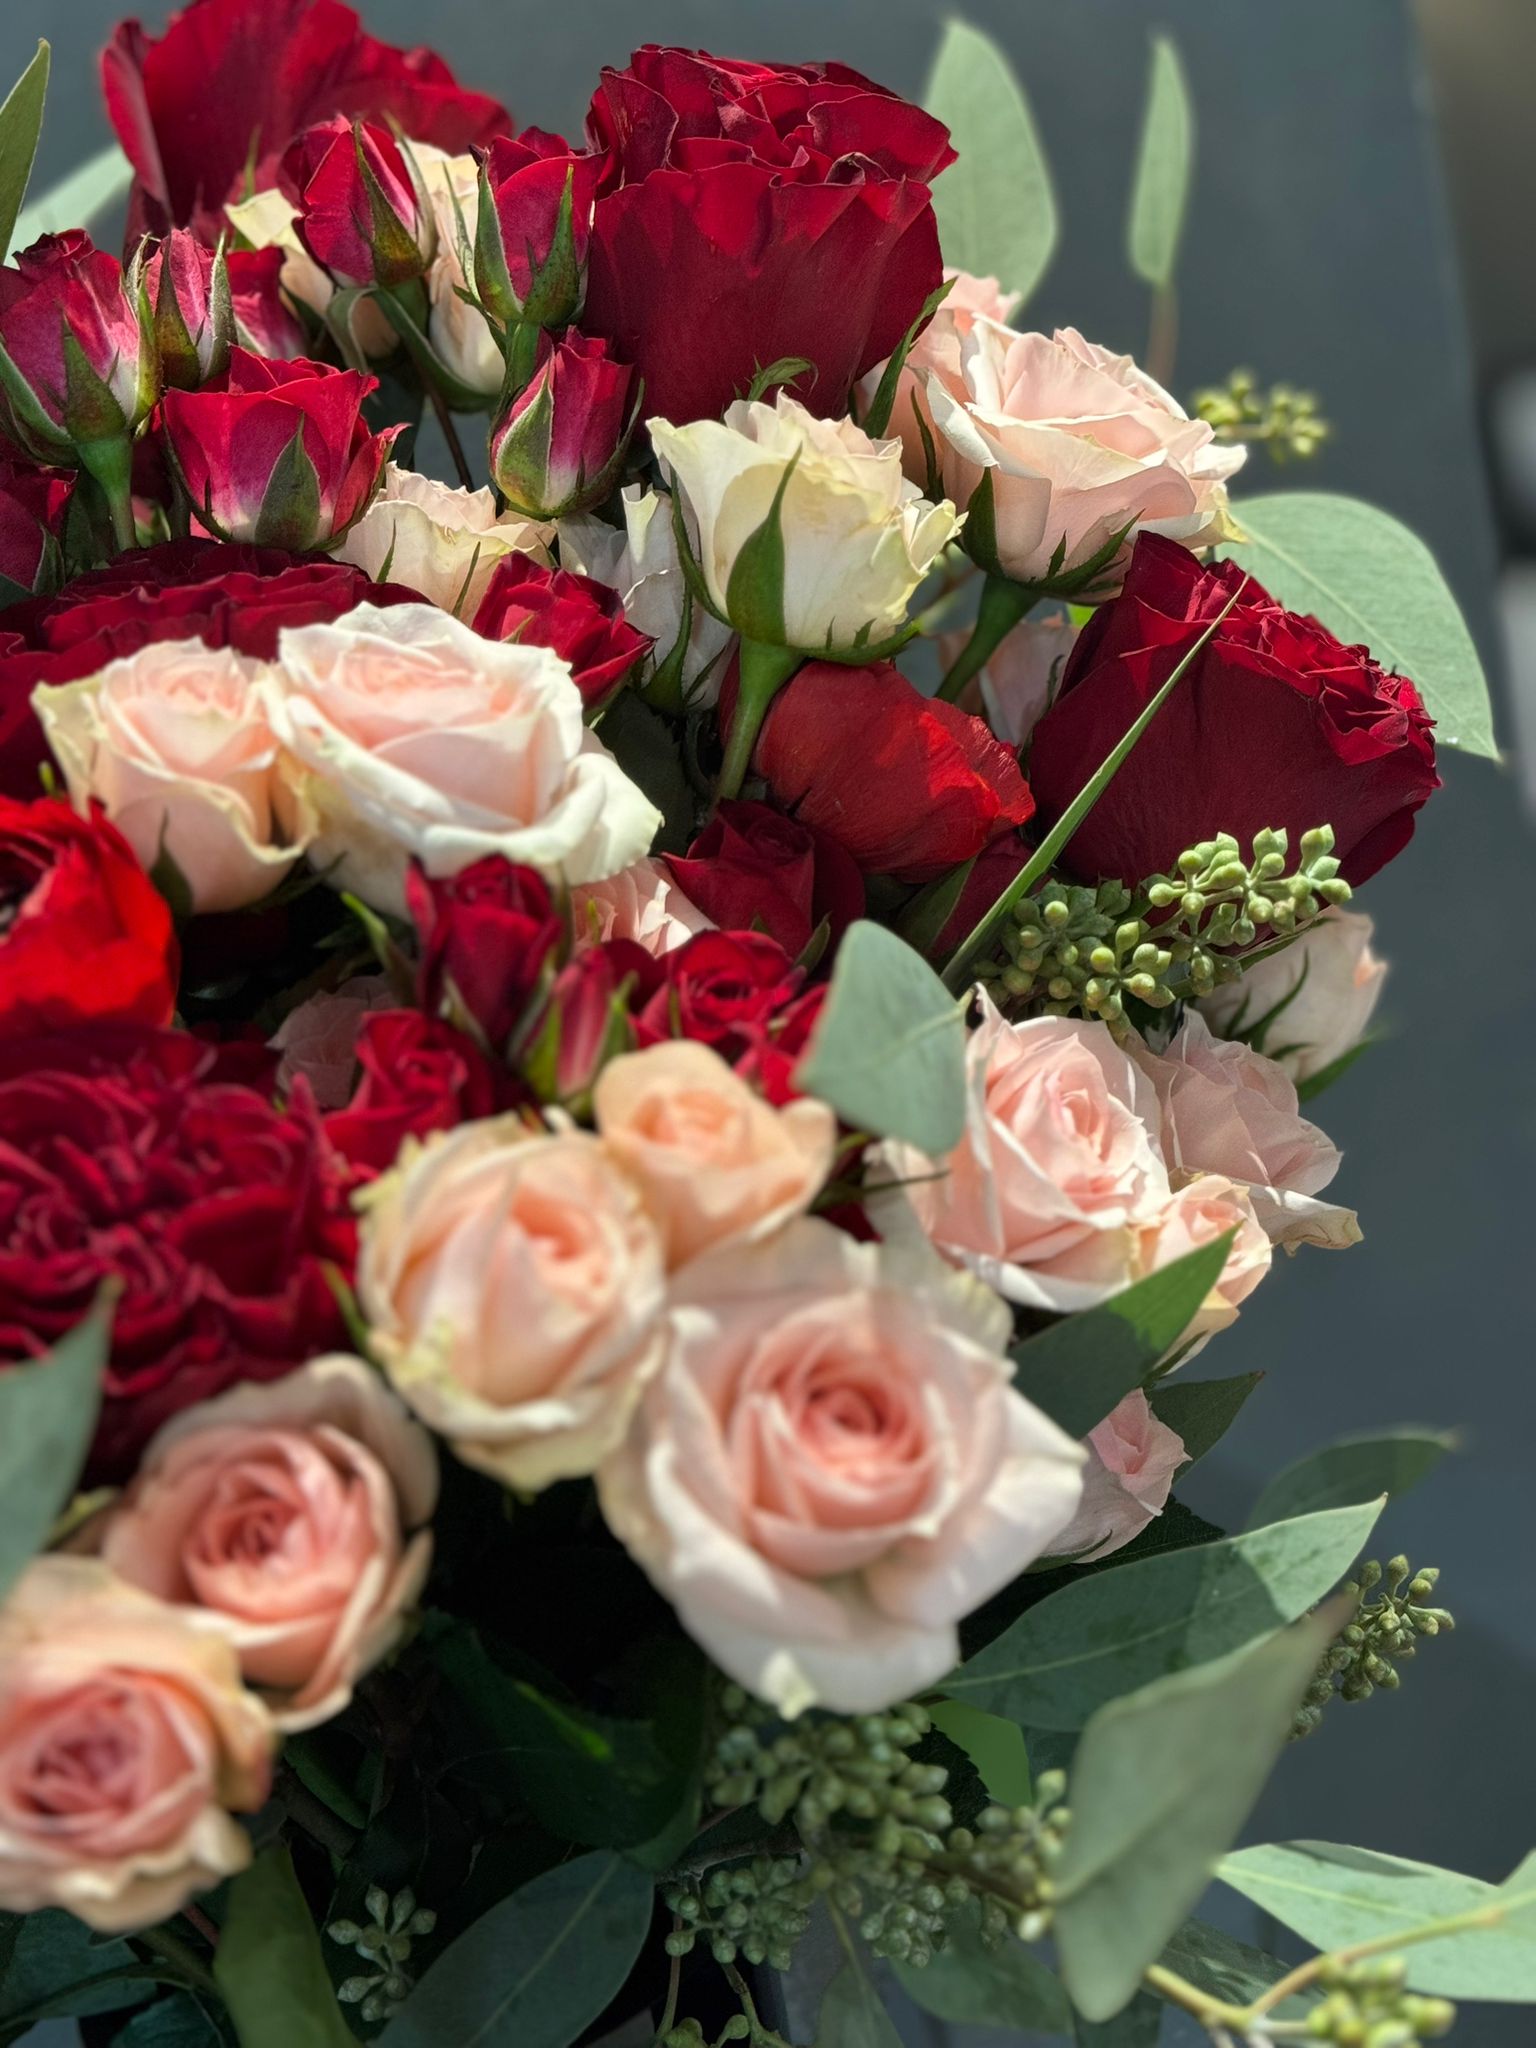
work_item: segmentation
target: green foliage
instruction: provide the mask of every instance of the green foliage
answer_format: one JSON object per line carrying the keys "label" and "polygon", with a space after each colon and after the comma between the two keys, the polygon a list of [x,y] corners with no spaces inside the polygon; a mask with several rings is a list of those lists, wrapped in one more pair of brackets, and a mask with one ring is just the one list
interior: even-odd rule
{"label": "green foliage", "polygon": [[224,2038],[215,2020],[196,1998],[186,1993],[175,1993],[148,2006],[134,2016],[113,2038],[113,2048],[222,2048]]}
{"label": "green foliage", "polygon": [[1128,255],[1133,271],[1155,289],[1165,289],[1172,283],[1188,202],[1194,159],[1194,113],[1177,48],[1166,35],[1153,36],[1149,82],[1127,228]]}
{"label": "green foliage", "polygon": [[317,1934],[286,1847],[275,1846],[266,1850],[234,1883],[214,1963],[214,1974],[236,2029],[241,2048],[352,2048],[353,2037],[333,1994]]}
{"label": "green foliage", "polygon": [[850,1949],[849,1959],[832,1980],[824,1995],[818,2023],[817,2048],[902,2048],[901,2039],[860,1959]]}
{"label": "green foliage", "polygon": [[1150,1994],[1140,1993],[1119,2013],[1106,2020],[1094,2021],[1075,2015],[1075,2040],[1079,2048],[1155,2048],[1160,2038],[1166,2008]]}
{"label": "green foliage", "polygon": [[1181,1375],[1158,1383],[1149,1393],[1149,1403],[1156,1417],[1181,1437],[1190,1465],[1204,1457],[1223,1437],[1264,1375],[1258,1372],[1210,1381],[1188,1380]]}
{"label": "green foliage", "polygon": [[4,1595],[46,1540],[53,1521],[70,1498],[95,1429],[102,1373],[110,1341],[112,1297],[104,1291],[87,1317],[43,1358],[0,1368],[0,1598]]}
{"label": "green foliage", "polygon": [[40,39],[36,53],[0,108],[0,257],[8,256],[14,245],[13,237],[30,179],[42,123],[50,68],[50,45]]}
{"label": "green foliage", "polygon": [[934,205],[945,263],[981,276],[994,275],[1004,288],[1030,297],[1049,264],[1059,228],[1052,184],[1030,109],[1005,54],[986,34],[959,20],[949,21],[923,96],[926,108],[949,127],[959,159],[942,174],[934,186]]}
{"label": "green foliage", "polygon": [[1014,1723],[962,1701],[940,1700],[928,1709],[933,1724],[971,1760],[992,1799],[1010,1808],[1028,1803],[1032,1797],[1032,1778],[1023,1731]]}
{"label": "green foliage", "polygon": [[968,1912],[956,1915],[949,1924],[946,1945],[922,1968],[898,1962],[893,1968],[905,1991],[920,2008],[951,2024],[1064,2033],[1071,2027],[1071,2011],[1058,1979],[1025,1945],[1010,1935],[997,1942],[985,1938],[978,1913]]}
{"label": "green foliage", "polygon": [[622,690],[603,714],[598,734],[629,776],[662,814],[662,822],[653,845],[656,851],[682,854],[694,833],[695,799],[679,753],[677,738],[663,717],[648,708],[632,690]]}
{"label": "green foliage", "polygon": [[[1176,1932],[1159,1958],[1160,1964],[1207,1994],[1234,2005],[1247,2005],[1288,1973],[1289,1964],[1200,1920],[1190,1920]],[[1289,2019],[1296,2008],[1289,1999],[1278,2009],[1280,2017]]]}
{"label": "green foliage", "polygon": [[1366,1501],[1384,1494],[1395,1496],[1426,1478],[1446,1453],[1457,1448],[1457,1439],[1450,1433],[1403,1428],[1377,1435],[1350,1437],[1309,1455],[1285,1468],[1265,1487],[1248,1521],[1251,1528],[1328,1508]]}
{"label": "green foliage", "polygon": [[153,1994],[155,1970],[144,1970],[126,1940],[106,1940],[62,1910],[49,1909],[26,1914],[0,1914],[0,2045],[19,2039],[43,2015],[89,2015],[126,2008]]}

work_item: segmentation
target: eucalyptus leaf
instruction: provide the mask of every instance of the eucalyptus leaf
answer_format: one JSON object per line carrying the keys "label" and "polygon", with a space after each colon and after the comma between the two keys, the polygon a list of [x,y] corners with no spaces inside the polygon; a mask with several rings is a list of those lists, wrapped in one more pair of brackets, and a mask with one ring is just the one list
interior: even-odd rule
{"label": "eucalyptus leaf", "polygon": [[1436,742],[1497,759],[1487,680],[1475,646],[1452,594],[1425,544],[1389,514],[1352,497],[1285,491],[1236,502],[1232,508],[1248,539],[1218,550],[1246,569],[1286,607],[1315,615],[1346,644],[1364,643],[1382,666],[1410,677],[1437,725]]}
{"label": "eucalyptus leaf", "polygon": [[1069,2004],[1058,1979],[1023,1943],[1011,1937],[992,1947],[981,1938],[979,1915],[970,1911],[955,1915],[947,1923],[947,1944],[922,1968],[899,1962],[894,1965],[895,1974],[910,1999],[927,2013],[953,2025],[974,2025],[1065,2034],[1073,2023]]}
{"label": "eucalyptus leaf", "polygon": [[1075,2040],[1079,2048],[1157,2048],[1167,2007],[1148,1993],[1139,1993],[1128,2006],[1107,2020],[1096,2021],[1087,2019],[1080,2014],[1074,2016]]}
{"label": "eucalyptus leaf", "polygon": [[222,2048],[223,2038],[216,2023],[193,1996],[178,1992],[145,2008],[114,2036],[112,2048]]}
{"label": "eucalyptus leaf", "polygon": [[0,2038],[20,2020],[46,2006],[50,2011],[84,2015],[116,2010],[153,1995],[154,1983],[123,1974],[133,1971],[139,1959],[125,1939],[104,1941],[68,1912],[49,1908],[22,1915],[0,1914]]}
{"label": "eucalyptus leaf", "polygon": [[1076,1729],[1106,1703],[1160,1678],[1206,1664],[1290,1623],[1333,1589],[1358,1555],[1380,1512],[1380,1501],[1318,1513],[1189,1549],[1163,1552],[1136,1563],[1084,1575],[1025,1612],[1012,1626],[944,1683],[943,1692],[1029,1726]]}
{"label": "eucalyptus leaf", "polygon": [[25,249],[42,236],[89,224],[125,194],[133,178],[132,167],[119,145],[114,143],[103,149],[21,210],[12,230],[12,248]]}
{"label": "eucalyptus leaf", "polygon": [[353,2038],[338,2006],[322,1954],[320,1940],[285,1846],[269,1847],[235,1880],[214,1961],[214,1974],[242,2048],[352,2048]]}
{"label": "eucalyptus leaf", "polygon": [[962,1701],[940,1700],[928,1709],[934,1725],[971,1759],[992,1800],[1011,1809],[1029,1803],[1032,1797],[1032,1778],[1024,1734],[1017,1724]]}
{"label": "eucalyptus leaf", "polygon": [[1005,290],[1019,291],[1027,301],[1049,265],[1058,234],[1057,210],[1050,176],[1029,106],[1005,53],[988,36],[966,22],[949,21],[924,93],[925,108],[948,126],[959,158],[935,181],[933,201],[945,263],[980,276],[995,276]]}
{"label": "eucalyptus leaf", "polygon": [[1054,1927],[1061,1973],[1075,2005],[1089,2020],[1110,2020],[1133,2000],[1146,1967],[1156,1959],[1203,1892],[1214,1866],[1241,1827],[1290,1732],[1295,1709],[1324,1649],[1348,1615],[1348,1603],[1337,1600],[1299,1623],[1229,1657],[1161,1680],[1102,1709],[1088,1724],[1076,1753],[1072,1777],[1072,1825],[1054,1875],[1057,1899]]}
{"label": "eucalyptus leaf", "polygon": [[860,1961],[851,1956],[829,1983],[823,1998],[818,2023],[816,2048],[902,2048],[901,2038]]}
{"label": "eucalyptus leaf", "polygon": [[1345,1438],[1286,1467],[1265,1487],[1249,1519],[1249,1529],[1326,1509],[1399,1494],[1425,1478],[1458,1443],[1453,1433],[1404,1428],[1383,1434]]}
{"label": "eucalyptus leaf", "polygon": [[8,255],[14,246],[13,237],[30,178],[42,124],[50,67],[50,45],[41,39],[35,54],[0,108],[0,255]]}
{"label": "eucalyptus leaf", "polygon": [[109,1347],[113,1296],[104,1290],[92,1311],[43,1358],[0,1367],[0,1598],[44,1543],[55,1518],[70,1499],[94,1432],[100,1401],[101,1378]]}
{"label": "eucalyptus leaf", "polygon": [[1156,1417],[1180,1436],[1190,1465],[1202,1459],[1223,1437],[1264,1375],[1258,1372],[1212,1381],[1187,1380],[1181,1376],[1160,1382],[1149,1394],[1149,1403]]}
{"label": "eucalyptus leaf", "polygon": [[1194,113],[1177,48],[1166,35],[1153,36],[1149,82],[1128,221],[1128,253],[1133,271],[1155,289],[1164,290],[1172,283],[1188,203],[1194,159]]}
{"label": "eucalyptus leaf", "polygon": [[943,1157],[960,1141],[966,1116],[965,1035],[962,1008],[919,954],[881,926],[862,920],[851,925],[840,944],[827,998],[796,1076],[797,1087],[828,1102],[852,1128],[905,1140],[931,1156]]}
{"label": "eucalyptus leaf", "polygon": [[629,1974],[650,1927],[653,1900],[652,1879],[613,1852],[601,1851],[555,1866],[493,1907],[439,1957],[379,2039],[392,2048],[566,2048],[613,1999]]}
{"label": "eucalyptus leaf", "polygon": [[[1200,1920],[1190,1920],[1174,1934],[1158,1961],[1164,1966],[1211,1996],[1236,2006],[1250,2003],[1289,1973],[1291,1965]],[[1287,2000],[1277,2010],[1277,2016],[1288,2020],[1304,2011],[1315,1995]]]}

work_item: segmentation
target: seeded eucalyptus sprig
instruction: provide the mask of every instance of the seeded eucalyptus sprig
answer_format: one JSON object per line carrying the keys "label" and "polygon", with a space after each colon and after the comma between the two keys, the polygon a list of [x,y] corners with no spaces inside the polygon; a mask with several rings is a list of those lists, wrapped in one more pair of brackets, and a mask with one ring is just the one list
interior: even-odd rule
{"label": "seeded eucalyptus sprig", "polygon": [[1405,1556],[1391,1558],[1385,1570],[1385,1587],[1375,1600],[1367,1598],[1383,1581],[1383,1568],[1373,1560],[1362,1566],[1357,1578],[1343,1589],[1361,1601],[1353,1619],[1329,1647],[1297,1713],[1292,1739],[1304,1738],[1316,1729],[1327,1706],[1336,1696],[1351,1704],[1370,1698],[1376,1690],[1396,1690],[1402,1681],[1398,1665],[1416,1655],[1419,1640],[1454,1629],[1454,1617],[1447,1609],[1424,1605],[1436,1587],[1440,1571],[1432,1567],[1414,1570]]}
{"label": "seeded eucalyptus sprig", "polygon": [[1234,370],[1224,386],[1207,388],[1195,393],[1191,411],[1212,425],[1219,440],[1229,443],[1263,443],[1276,464],[1312,458],[1332,432],[1331,424],[1318,412],[1315,396],[1282,383],[1264,390],[1250,370]]}

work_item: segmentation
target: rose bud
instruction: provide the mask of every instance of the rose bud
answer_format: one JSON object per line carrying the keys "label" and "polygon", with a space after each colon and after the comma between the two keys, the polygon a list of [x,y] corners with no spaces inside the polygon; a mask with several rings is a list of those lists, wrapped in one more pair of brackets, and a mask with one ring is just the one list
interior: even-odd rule
{"label": "rose bud", "polygon": [[559,1104],[576,1114],[584,1114],[595,1082],[610,1060],[633,1049],[636,1035],[630,1016],[630,1001],[642,1000],[658,986],[661,977],[655,959],[636,943],[616,940],[580,950],[555,976],[548,1001],[534,1033],[526,1035],[516,1057],[525,1079],[541,1100]]}
{"label": "rose bud", "polygon": [[306,329],[280,288],[285,259],[283,250],[276,246],[228,251],[226,261],[234,314],[235,338],[240,346],[256,354],[280,358],[303,356],[310,342]]}
{"label": "rose bud", "polygon": [[305,248],[341,286],[394,289],[424,275],[437,246],[434,216],[408,155],[386,127],[338,117],[299,136],[282,159],[280,185],[298,208],[296,230]]}
{"label": "rose bud", "polygon": [[530,555],[512,554],[497,566],[473,622],[474,629],[488,639],[549,646],[568,663],[588,711],[604,703],[652,648],[650,638],[627,623],[617,592],[590,578],[564,569],[551,569]]}
{"label": "rose bud", "polygon": [[74,486],[73,475],[16,461],[0,450],[0,606],[27,595],[46,595],[56,588],[62,577],[61,541]]}
{"label": "rose bud", "polygon": [[490,855],[445,878],[430,878],[413,862],[406,881],[406,902],[417,931],[421,954],[419,1001],[430,1016],[468,1018],[494,1049],[504,1047],[528,1010],[532,998],[553,969],[564,934],[564,922],[548,883],[536,870]]}
{"label": "rose bud", "polygon": [[474,269],[481,300],[488,312],[507,329],[521,322],[537,328],[564,327],[578,318],[582,307],[594,200],[603,158],[574,150],[561,138],[531,127],[517,138],[498,138],[482,158]]}
{"label": "rose bud", "polygon": [[193,391],[226,371],[234,329],[234,311],[227,260],[222,246],[212,251],[186,230],[176,229],[143,261],[143,280],[154,323],[154,336],[163,386]]}
{"label": "rose bud", "polygon": [[364,513],[378,486],[389,449],[400,428],[371,433],[362,414],[362,404],[377,382],[362,372],[335,369],[305,360],[271,361],[235,347],[224,377],[196,392],[168,391],[162,407],[163,437],[192,517],[215,538],[304,551],[318,548],[341,536]]}
{"label": "rose bud", "polygon": [[1273,1058],[1298,1086],[1339,1067],[1362,1045],[1381,994],[1388,964],[1372,951],[1373,921],[1367,914],[1330,908],[1286,948],[1246,968],[1239,981],[1223,985],[1199,1002],[1198,1009],[1217,1036],[1243,1037]]}
{"label": "rose bud", "polygon": [[513,510],[535,519],[552,519],[593,507],[607,498],[619,473],[638,412],[638,397],[631,403],[635,381],[633,369],[609,358],[606,344],[573,333],[542,351],[542,359],[530,382],[512,399],[491,430],[490,453],[491,474]]}
{"label": "rose bud", "polygon": [[325,1118],[326,1137],[361,1182],[371,1179],[394,1166],[407,1139],[416,1139],[515,1107],[525,1093],[514,1076],[492,1061],[471,1036],[440,1018],[412,1009],[387,1009],[363,1017],[348,1063],[359,1075],[349,1101]]}

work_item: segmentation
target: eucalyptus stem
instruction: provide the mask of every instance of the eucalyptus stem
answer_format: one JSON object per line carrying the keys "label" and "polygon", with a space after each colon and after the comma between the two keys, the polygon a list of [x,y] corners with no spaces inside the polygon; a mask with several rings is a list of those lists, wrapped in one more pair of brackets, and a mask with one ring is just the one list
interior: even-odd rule
{"label": "eucalyptus stem", "polygon": [[1171,281],[1154,288],[1151,307],[1146,364],[1147,373],[1166,388],[1171,382],[1176,361],[1178,330],[1178,306],[1176,290]]}
{"label": "eucalyptus stem", "polygon": [[936,695],[950,703],[957,702],[968,683],[980,672],[1006,635],[1025,615],[1040,595],[1036,588],[989,573],[984,584],[977,619],[969,639],[945,676]]}
{"label": "eucalyptus stem", "polygon": [[162,1926],[148,1928],[136,1934],[133,1939],[155,1956],[172,1965],[189,1986],[216,1998],[222,1998],[218,1985],[211,1971],[186,1942],[167,1928]]}

